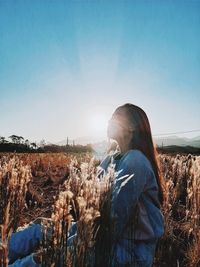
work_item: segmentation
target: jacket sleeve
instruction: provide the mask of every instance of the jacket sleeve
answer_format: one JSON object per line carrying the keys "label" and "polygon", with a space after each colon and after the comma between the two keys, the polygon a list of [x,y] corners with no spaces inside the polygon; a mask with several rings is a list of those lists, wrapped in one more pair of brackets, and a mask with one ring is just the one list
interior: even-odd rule
{"label": "jacket sleeve", "polygon": [[[42,226],[39,224],[31,224],[26,228],[24,229],[12,234],[10,239],[9,242],[9,255],[8,253],[9,263],[13,263],[16,259],[21,258],[28,255],[33,252],[33,250],[39,246],[41,239],[42,241],[43,235]],[[18,265],[21,266],[23,265]]]}
{"label": "jacket sleeve", "polygon": [[134,209],[140,196],[144,189],[146,183],[147,177],[147,171],[148,169],[146,164],[145,157],[140,151],[136,150],[130,150],[127,154],[122,160],[119,166],[119,170],[116,177],[113,185],[111,203],[111,210],[112,232],[112,237],[115,242],[120,239],[125,228],[130,219],[130,218],[134,218]]}
{"label": "jacket sleeve", "polygon": [[108,156],[104,157],[104,159],[103,159],[98,167],[97,177],[98,177],[100,181],[101,179],[101,175],[102,177],[105,173],[107,169],[107,168],[109,165],[111,161],[111,155],[106,155]]}
{"label": "jacket sleeve", "polygon": [[21,259],[16,260],[13,264],[9,264],[8,267],[39,267],[42,265],[40,264],[36,264],[33,258],[33,254],[30,255],[25,257]]}

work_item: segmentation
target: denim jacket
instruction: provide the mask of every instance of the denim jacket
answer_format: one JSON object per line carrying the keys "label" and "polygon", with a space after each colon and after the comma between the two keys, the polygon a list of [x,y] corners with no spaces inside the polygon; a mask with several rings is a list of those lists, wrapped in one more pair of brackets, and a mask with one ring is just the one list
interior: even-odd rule
{"label": "denim jacket", "polygon": [[114,223],[114,240],[117,242],[121,242],[125,239],[138,240],[155,240],[162,236],[164,232],[164,218],[160,209],[160,205],[158,197],[158,184],[151,164],[147,157],[139,150],[135,149],[131,149],[123,155],[117,154],[106,156],[99,166],[103,172],[106,172],[108,166],[112,159],[115,165],[115,169],[118,173],[115,179],[112,190],[111,209],[111,219]]}

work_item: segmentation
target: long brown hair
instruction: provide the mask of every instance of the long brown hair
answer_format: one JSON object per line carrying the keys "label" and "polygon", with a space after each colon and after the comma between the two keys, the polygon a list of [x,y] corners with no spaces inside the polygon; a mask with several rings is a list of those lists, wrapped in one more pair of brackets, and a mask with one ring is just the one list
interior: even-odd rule
{"label": "long brown hair", "polygon": [[163,205],[166,199],[166,195],[164,178],[162,173],[161,171],[160,164],[158,158],[158,153],[153,141],[152,137],[151,130],[148,118],[145,112],[139,107],[135,105],[129,103],[123,104],[125,105],[120,106],[115,110],[114,115],[119,116],[128,120],[129,125],[134,128],[131,143],[130,145],[131,149],[137,149],[139,150],[147,157],[151,164],[154,171],[156,177],[159,190],[159,199],[161,204]]}

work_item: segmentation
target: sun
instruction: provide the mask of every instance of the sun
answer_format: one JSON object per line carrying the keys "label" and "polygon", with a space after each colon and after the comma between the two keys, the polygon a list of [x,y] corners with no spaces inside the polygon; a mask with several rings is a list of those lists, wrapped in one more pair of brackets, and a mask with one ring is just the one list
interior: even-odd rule
{"label": "sun", "polygon": [[90,127],[93,135],[98,136],[106,136],[108,121],[108,119],[106,115],[104,114],[91,114],[90,123]]}

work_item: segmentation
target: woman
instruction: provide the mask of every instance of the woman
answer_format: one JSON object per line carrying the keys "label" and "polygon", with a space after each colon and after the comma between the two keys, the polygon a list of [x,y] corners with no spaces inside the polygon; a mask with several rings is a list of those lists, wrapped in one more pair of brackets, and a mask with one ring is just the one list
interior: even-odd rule
{"label": "woman", "polygon": [[111,161],[115,164],[115,169],[118,173],[112,188],[111,206],[112,234],[111,238],[112,240],[112,267],[123,266],[135,266],[148,267],[152,266],[157,242],[164,232],[164,219],[160,209],[165,200],[164,181],[159,168],[156,150],[153,144],[150,126],[146,113],[138,106],[131,104],[126,104],[116,109],[109,122],[107,134],[109,139],[114,139],[118,144],[120,152],[114,153],[114,155],[108,155],[100,164],[101,168],[106,172],[108,166]]}
{"label": "woman", "polygon": [[[109,122],[107,134],[109,139],[114,139],[117,143],[119,148],[119,152],[109,155],[101,162],[100,166],[102,171],[106,172],[111,161],[115,162],[115,170],[118,173],[112,186],[112,192],[110,216],[112,223],[111,237],[112,241],[111,252],[112,256],[111,267],[123,267],[127,266],[132,267],[148,267],[152,266],[157,242],[164,232],[164,221],[160,208],[165,199],[164,187],[164,183],[157,160],[157,154],[153,144],[150,126],[146,113],[140,108],[132,104],[126,104],[117,108]],[[26,238],[24,232],[13,234],[10,243],[10,262],[14,262],[20,253],[20,257],[27,255],[38,245],[42,238],[42,229],[35,224],[27,228]],[[20,265],[20,260],[18,260],[18,266],[13,263],[12,267],[19,266],[41,266],[34,261],[37,261],[37,255],[28,256],[32,265]],[[76,235],[76,225],[74,225],[70,235],[71,241]],[[24,238],[21,244],[21,255],[15,241]],[[26,253],[23,254],[23,243],[27,237],[26,248]],[[103,267],[109,267],[104,265]]]}

